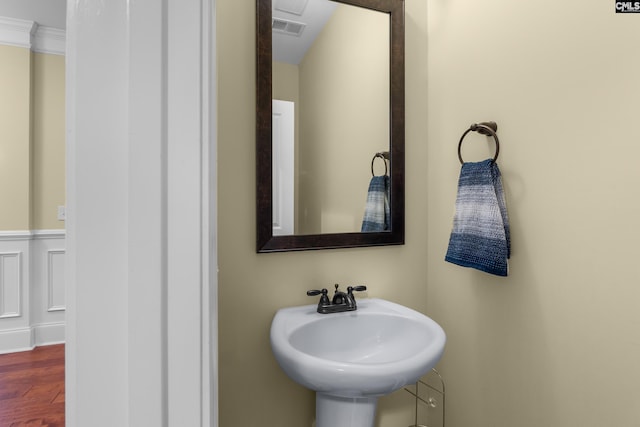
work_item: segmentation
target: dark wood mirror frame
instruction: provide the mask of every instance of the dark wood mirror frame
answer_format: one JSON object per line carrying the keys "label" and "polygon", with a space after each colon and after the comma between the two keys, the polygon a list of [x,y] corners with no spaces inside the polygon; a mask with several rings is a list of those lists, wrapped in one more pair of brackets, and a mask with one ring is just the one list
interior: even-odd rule
{"label": "dark wood mirror frame", "polygon": [[272,178],[272,0],[256,0],[257,15],[256,20],[256,149],[257,252],[270,252],[394,245],[404,244],[404,203],[405,135],[404,30],[404,0],[333,0],[338,2],[361,7],[390,14],[390,166],[391,188],[390,199],[391,231],[379,232],[360,232],[273,236]]}

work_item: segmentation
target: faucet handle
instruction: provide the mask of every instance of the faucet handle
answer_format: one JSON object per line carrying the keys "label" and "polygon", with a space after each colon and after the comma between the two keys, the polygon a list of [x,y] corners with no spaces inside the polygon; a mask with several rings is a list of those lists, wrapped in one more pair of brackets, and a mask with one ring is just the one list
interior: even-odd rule
{"label": "faucet handle", "polygon": [[307,293],[308,296],[314,296],[322,294],[322,295],[320,299],[319,305],[328,305],[330,304],[328,296],[328,291],[325,287],[321,290],[308,290]]}
{"label": "faucet handle", "polygon": [[348,293],[351,294],[352,294],[353,291],[366,291],[367,289],[367,287],[363,285],[358,285],[356,286],[349,286],[347,289]]}

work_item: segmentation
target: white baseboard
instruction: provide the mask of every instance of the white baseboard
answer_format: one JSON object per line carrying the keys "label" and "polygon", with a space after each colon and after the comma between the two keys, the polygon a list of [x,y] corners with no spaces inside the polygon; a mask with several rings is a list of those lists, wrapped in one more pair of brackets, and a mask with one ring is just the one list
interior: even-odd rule
{"label": "white baseboard", "polygon": [[33,329],[34,347],[47,345],[60,344],[65,342],[65,322],[60,322],[58,323],[52,323],[35,325],[31,328]]}
{"label": "white baseboard", "polygon": [[32,328],[21,328],[17,329],[0,331],[0,354],[3,354],[31,350],[34,348],[32,336],[33,332]]}
{"label": "white baseboard", "polygon": [[63,323],[55,323],[35,325],[31,327],[0,331],[0,354],[12,353],[31,350],[36,347],[49,345],[62,344],[65,342],[65,324]]}

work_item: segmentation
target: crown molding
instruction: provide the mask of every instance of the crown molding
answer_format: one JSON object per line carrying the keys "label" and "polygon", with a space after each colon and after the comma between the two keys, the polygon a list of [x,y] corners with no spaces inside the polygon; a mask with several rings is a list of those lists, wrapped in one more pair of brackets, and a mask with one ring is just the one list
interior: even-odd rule
{"label": "crown molding", "polygon": [[50,27],[40,26],[35,22],[26,20],[4,17],[0,17],[0,44],[26,48],[39,53],[44,53],[60,55],[65,55],[66,37],[65,31],[63,30]]}
{"label": "crown molding", "polygon": [[0,44],[26,48],[31,49],[32,45],[32,37],[36,30],[37,25],[34,21],[30,21],[12,18],[0,17]]}
{"label": "crown molding", "polygon": [[66,31],[59,29],[50,27],[38,26],[33,38],[32,51],[40,53],[45,53],[59,55],[65,55],[66,49]]}

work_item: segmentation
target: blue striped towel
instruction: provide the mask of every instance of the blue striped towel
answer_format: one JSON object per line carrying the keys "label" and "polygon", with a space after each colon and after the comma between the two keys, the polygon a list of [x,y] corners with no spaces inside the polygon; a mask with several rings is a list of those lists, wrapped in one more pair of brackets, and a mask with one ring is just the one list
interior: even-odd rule
{"label": "blue striped towel", "polygon": [[389,175],[382,175],[380,176],[373,176],[369,185],[365,210],[361,228],[361,232],[373,232],[389,230],[390,217],[389,196]]}
{"label": "blue striped towel", "polygon": [[508,270],[507,260],[510,256],[510,234],[508,218],[500,171],[497,164],[491,159],[480,162],[465,162],[462,166],[459,179],[455,213],[453,227],[445,260],[461,266],[475,268],[482,271],[500,276],[507,276]]}

